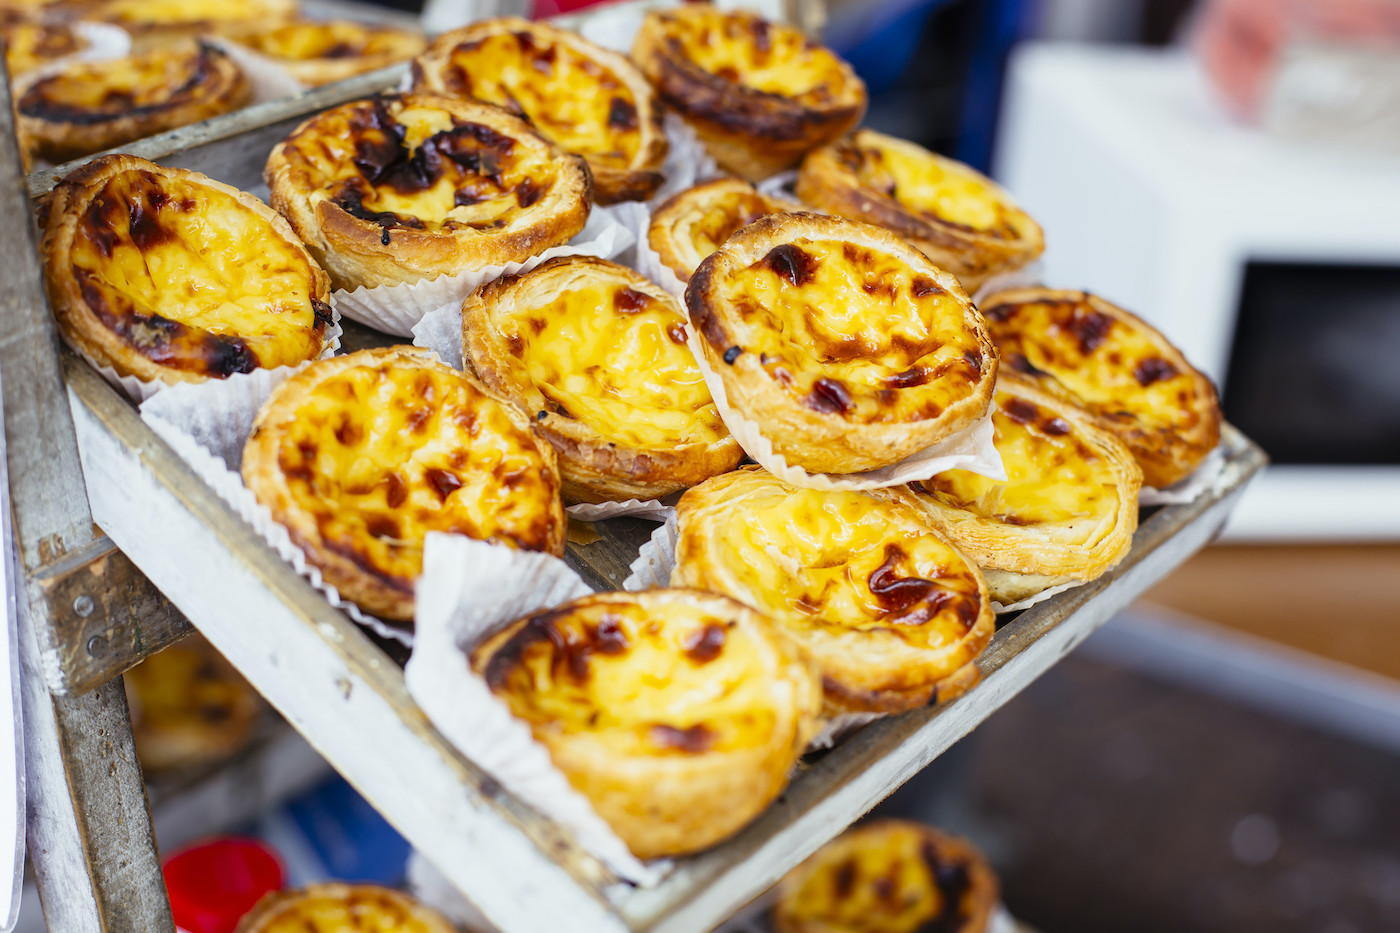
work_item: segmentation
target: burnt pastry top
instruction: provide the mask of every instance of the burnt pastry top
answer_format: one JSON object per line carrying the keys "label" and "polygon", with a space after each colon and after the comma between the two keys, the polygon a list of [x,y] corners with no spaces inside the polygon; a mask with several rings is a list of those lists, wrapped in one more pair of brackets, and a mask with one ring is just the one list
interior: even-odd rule
{"label": "burnt pastry top", "polygon": [[273,392],[260,412],[242,459],[245,482],[325,572],[327,579],[367,610],[395,619],[411,619],[413,586],[421,570],[424,539],[429,531],[455,533],[527,550],[562,553],[564,525],[554,453],[532,430],[528,420],[469,376],[441,364],[427,351],[393,346],[324,360],[295,374]]}
{"label": "burnt pastry top", "polygon": [[800,210],[800,205],[761,194],[748,182],[735,178],[720,178],[694,186],[673,196],[655,210],[648,231],[649,244],[682,282],[687,282],[701,262],[741,228],[768,214]]}
{"label": "burnt pastry top", "polygon": [[193,172],[163,167],[131,156],[103,156],[67,176],[48,198],[42,247],[53,309],[68,336],[91,356],[125,374],[167,381],[193,381],[300,363],[322,353],[332,321],[328,280],[280,217],[255,198]]}
{"label": "burnt pastry top", "polygon": [[[439,36],[414,65],[415,90],[472,98],[501,107],[527,119],[542,136],[566,150],[587,158],[602,202],[650,196],[662,179],[659,170],[668,148],[662,128],[660,108],[650,84],[626,57],[602,48],[576,34],[547,24],[515,18],[487,19]],[[639,190],[612,191],[604,198],[604,190],[620,183],[611,173],[645,171],[650,177],[633,181],[624,187],[639,186]]]}
{"label": "burnt pastry top", "polygon": [[914,822],[880,819],[858,825],[821,849],[782,881],[772,916],[778,933],[831,933],[857,930],[868,933],[985,933],[999,897],[999,883],[982,855],[964,841]]}
{"label": "burnt pastry top", "polygon": [[1094,415],[1101,425],[1126,443],[1141,465],[1146,483],[1160,488],[1187,476],[1219,441],[1221,417],[1216,389],[1163,335],[1136,316],[1103,299],[1084,292],[1043,289],[1024,289],[992,295],[983,308],[989,332],[1006,368],[1035,381],[1041,390],[1060,396]]}
{"label": "burnt pastry top", "polygon": [[535,133],[523,120],[479,102],[415,94],[374,97],[333,108],[309,119],[273,150],[266,171],[275,205],[313,248],[324,255],[337,285],[368,284],[418,280],[434,272],[454,272],[472,265],[523,260],[547,247],[569,240],[587,221],[589,181],[583,161],[558,150]]}
{"label": "burnt pastry top", "polygon": [[326,20],[283,23],[237,31],[234,37],[238,43],[274,60],[296,78],[307,84],[318,85],[340,80],[410,59],[425,48],[425,38],[417,32],[348,20]]}
{"label": "burnt pastry top", "polygon": [[911,497],[875,497],[858,492],[798,489],[754,466],[706,482],[683,495],[678,507],[679,535],[674,582],[727,594],[768,614],[809,651],[822,670],[829,709],[895,711],[926,703],[938,685],[977,658],[995,629],[987,592],[978,569],[926,519]]}

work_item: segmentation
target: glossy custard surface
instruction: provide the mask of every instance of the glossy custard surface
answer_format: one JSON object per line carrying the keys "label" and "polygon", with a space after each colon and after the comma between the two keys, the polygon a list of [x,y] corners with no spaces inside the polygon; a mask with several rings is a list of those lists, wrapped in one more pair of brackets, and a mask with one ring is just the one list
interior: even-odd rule
{"label": "glossy custard surface", "polygon": [[107,0],[101,12],[106,17],[117,21],[138,24],[175,25],[208,22],[212,23],[254,21],[264,17],[282,18],[294,9],[294,4],[281,0],[266,2],[262,0]]}
{"label": "glossy custard surface", "polygon": [[725,546],[708,549],[709,560],[722,561],[723,567],[699,566],[701,574],[722,574],[736,582],[739,590],[727,594],[765,612],[797,634],[818,629],[836,633],[853,630],[896,638],[913,647],[942,647],[964,637],[982,612],[977,578],[967,560],[930,531],[912,508],[855,492],[797,489],[759,471],[746,471],[726,476],[725,500],[734,507],[709,512],[697,533]]}
{"label": "glossy custard surface", "polygon": [[670,48],[713,75],[758,91],[790,98],[809,105],[828,104],[846,89],[847,79],[836,56],[825,48],[811,44],[800,31],[789,26],[769,22],[746,12],[724,12],[699,7],[661,15]]}
{"label": "glossy custard surface", "polygon": [[81,124],[95,123],[159,109],[176,100],[198,95],[200,85],[210,73],[205,51],[190,42],[125,58],[75,63],[58,74],[40,80],[29,87],[20,99],[19,110],[27,116],[58,122],[63,121]]}
{"label": "glossy custard surface", "polygon": [[407,899],[384,891],[356,888],[345,896],[329,896],[311,893],[287,904],[258,927],[258,933],[441,933],[441,923],[430,924],[414,916]]}
{"label": "glossy custard surface", "polygon": [[686,341],[686,320],[675,301],[636,291],[624,282],[596,276],[570,285],[532,303],[513,302],[511,313],[493,312],[495,329],[510,350],[514,383],[529,387],[526,401],[531,409],[561,412],[586,424],[603,438],[629,447],[669,450],[683,445],[716,443],[728,435]]}
{"label": "glossy custard surface", "polygon": [[105,326],[135,350],[161,365],[220,377],[261,367],[291,366],[320,354],[331,309],[313,296],[314,274],[309,258],[263,218],[220,189],[142,171],[126,171],[108,180],[80,219],[72,247],[72,270],[88,306]]}
{"label": "glossy custard surface", "polygon": [[78,53],[88,47],[88,42],[67,26],[31,23],[16,23],[4,26],[3,31],[6,64],[12,76],[22,75],[50,62]]}
{"label": "glossy custard surface", "polygon": [[1116,420],[1130,419],[1151,430],[1187,429],[1199,424],[1201,405],[1193,372],[1180,370],[1162,355],[1158,338],[1140,326],[1099,311],[1086,301],[1061,300],[1011,304],[994,304],[984,310],[989,332],[1006,367],[1032,376],[1048,374],[1072,394],[1081,407]]}
{"label": "glossy custard surface", "polygon": [[612,597],[531,615],[490,657],[482,671],[491,690],[534,727],[565,734],[591,733],[620,755],[680,755],[766,747],[777,727],[780,710],[771,679],[774,675],[773,650],[740,625],[698,606],[669,600],[644,603],[623,594]]}
{"label": "glossy custard surface", "polygon": [[730,304],[749,329],[749,340],[740,350],[757,355],[764,370],[788,393],[809,408],[860,423],[906,422],[936,418],[952,404],[970,396],[982,377],[983,360],[977,331],[971,326],[962,301],[894,255],[849,242],[801,239],[777,246],[758,261],[719,282],[720,300]]}
{"label": "glossy custard surface", "polygon": [[963,470],[949,470],[922,483],[924,490],[949,506],[968,510],[982,517],[1008,524],[1025,526],[1112,517],[1120,506],[1114,474],[1108,463],[1080,437],[1071,424],[1050,411],[1007,391],[997,392],[993,422],[996,446],[1009,479],[1003,483]]}
{"label": "glossy custard surface", "polygon": [[289,23],[270,30],[241,37],[239,41],[270,57],[294,61],[303,61],[378,56],[402,52],[404,58],[410,58],[417,43],[413,37],[395,30],[376,29],[351,21]]}
{"label": "glossy custard surface", "polygon": [[641,142],[637,102],[625,82],[599,61],[539,34],[523,31],[494,34],[452,49],[441,80],[450,92],[471,97],[524,114],[540,133],[564,149],[587,156],[590,160],[620,168],[628,167],[637,155]]}
{"label": "glossy custard surface", "polygon": [[557,488],[532,434],[511,421],[504,404],[486,395],[461,375],[442,367],[415,367],[384,362],[376,366],[353,366],[319,381],[283,429],[277,460],[296,505],[314,518],[325,547],[346,557],[366,570],[410,590],[421,569],[424,538],[428,531],[455,533],[525,549],[547,550],[552,536]]}
{"label": "glossy custard surface", "polygon": [[320,115],[309,128],[288,140],[289,157],[301,162],[318,197],[329,198],[353,216],[382,226],[434,230],[495,230],[522,220],[550,189],[555,171],[552,154],[537,145],[531,146],[484,124],[461,120],[444,110],[377,99],[347,105]]}

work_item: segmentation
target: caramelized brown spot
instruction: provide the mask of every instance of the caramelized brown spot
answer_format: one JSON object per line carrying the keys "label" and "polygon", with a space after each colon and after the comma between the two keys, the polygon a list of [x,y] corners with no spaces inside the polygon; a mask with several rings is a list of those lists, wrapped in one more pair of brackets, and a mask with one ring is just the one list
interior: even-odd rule
{"label": "caramelized brown spot", "polygon": [[834,873],[834,881],[833,892],[838,900],[843,900],[851,894],[857,875],[857,865],[853,859],[846,859],[839,865]]}
{"label": "caramelized brown spot", "polygon": [[616,129],[629,131],[638,128],[638,115],[635,106],[629,101],[619,97],[614,97],[611,102],[608,115],[608,125]]}
{"label": "caramelized brown spot", "polygon": [[924,298],[933,295],[945,292],[937,283],[930,279],[920,276],[916,276],[911,283],[911,292],[915,298]]}
{"label": "caramelized brown spot", "polygon": [[397,519],[392,516],[382,515],[373,515],[366,520],[366,529],[372,536],[383,539],[397,539],[401,537],[401,529]]}
{"label": "caramelized brown spot", "polygon": [[341,422],[335,430],[335,437],[344,446],[356,446],[363,438],[363,428],[353,417],[347,414],[342,416]]}
{"label": "caramelized brown spot", "polygon": [[964,352],[963,358],[972,368],[976,373],[981,374],[984,361],[983,355],[980,350],[975,349]]}
{"label": "caramelized brown spot", "polygon": [[1039,409],[1030,403],[1018,398],[1012,398],[1001,406],[1002,410],[1011,420],[1024,425],[1034,422],[1039,417]]}
{"label": "caramelized brown spot", "polygon": [[854,408],[853,400],[846,386],[838,380],[824,377],[815,381],[811,391],[805,398],[805,403],[808,407],[820,412],[830,414],[847,414]]}
{"label": "caramelized brown spot", "polygon": [[683,324],[676,322],[667,327],[667,337],[674,343],[680,345],[686,345],[688,341],[688,335]]}
{"label": "caramelized brown spot", "polygon": [[1091,353],[1105,342],[1113,323],[1112,318],[1097,311],[1077,306],[1067,326],[1077,340],[1082,353],[1086,355]]}
{"label": "caramelized brown spot", "polygon": [[424,479],[435,491],[440,501],[445,501],[448,496],[463,485],[461,479],[449,471],[434,467],[424,470]]}
{"label": "caramelized brown spot", "polygon": [[646,310],[652,302],[651,297],[643,293],[630,288],[622,288],[613,293],[613,306],[618,313],[625,314],[635,314]]}
{"label": "caramelized brown spot", "polygon": [[1066,435],[1071,431],[1071,426],[1063,418],[1055,417],[1048,420],[1041,425],[1042,430],[1045,434],[1053,436],[1061,436]]}
{"label": "caramelized brown spot", "polygon": [[897,389],[903,389],[925,385],[929,381],[930,371],[925,367],[916,365],[910,369],[897,374],[885,377],[883,381],[887,385]]}
{"label": "caramelized brown spot", "polygon": [[652,725],[649,731],[650,738],[656,744],[662,747],[675,749],[690,754],[699,754],[709,750],[718,736],[712,730],[701,723],[684,729],[662,724]]}
{"label": "caramelized brown spot", "polygon": [[683,651],[690,660],[698,664],[708,663],[716,659],[721,653],[726,642],[727,635],[724,626],[711,622],[699,630],[688,634],[682,641]]}
{"label": "caramelized brown spot", "polygon": [[1141,386],[1146,387],[1158,382],[1172,378],[1178,374],[1176,367],[1167,360],[1156,357],[1141,360],[1134,369],[1134,376]]}
{"label": "caramelized brown spot", "polygon": [[760,263],[765,265],[781,278],[791,285],[799,287],[811,281],[815,274],[817,259],[794,244],[782,244],[769,251]]}
{"label": "caramelized brown spot", "polygon": [[1033,365],[1024,354],[1018,353],[1009,353],[1004,358],[1008,366],[1017,372],[1030,376],[1042,376],[1046,373]]}
{"label": "caramelized brown spot", "polygon": [[521,208],[528,208],[538,201],[545,191],[545,186],[527,177],[516,188],[516,196],[517,202]]}
{"label": "caramelized brown spot", "polygon": [[904,612],[916,605],[940,594],[945,601],[950,595],[936,583],[922,578],[899,576],[899,565],[906,556],[903,550],[896,545],[890,544],[885,547],[885,560],[869,577],[867,582],[872,594],[887,612]]}

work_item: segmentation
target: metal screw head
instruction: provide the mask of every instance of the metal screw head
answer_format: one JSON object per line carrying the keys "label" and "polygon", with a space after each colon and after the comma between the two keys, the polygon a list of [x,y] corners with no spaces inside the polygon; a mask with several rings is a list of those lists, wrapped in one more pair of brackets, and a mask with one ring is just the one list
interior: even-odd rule
{"label": "metal screw head", "polygon": [[104,652],[107,646],[107,641],[102,635],[94,635],[87,642],[87,650],[90,656],[96,657]]}
{"label": "metal screw head", "polygon": [[80,595],[74,599],[73,608],[77,615],[84,618],[88,617],[95,610],[95,604],[91,597],[84,595]]}

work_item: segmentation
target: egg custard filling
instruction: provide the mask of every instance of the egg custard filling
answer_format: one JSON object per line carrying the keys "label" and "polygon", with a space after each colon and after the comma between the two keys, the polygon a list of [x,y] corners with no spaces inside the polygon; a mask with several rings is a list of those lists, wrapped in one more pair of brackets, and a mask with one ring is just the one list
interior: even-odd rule
{"label": "egg custard filling", "polygon": [[18,22],[4,25],[3,32],[6,65],[12,78],[23,75],[51,62],[79,53],[89,46],[89,42],[67,25]]}
{"label": "egg custard filling", "polygon": [[24,116],[55,123],[64,122],[85,125],[141,116],[188,103],[198,103],[222,88],[211,85],[212,56],[222,57],[222,53],[208,46],[185,42],[123,58],[74,63],[61,72],[32,83],[19,99],[18,110]]}
{"label": "egg custard filling", "polygon": [[909,502],[877,498],[858,492],[796,488],[755,467],[712,479],[684,495],[678,508],[679,538],[673,583],[721,592],[767,613],[810,652],[822,669],[830,707],[893,711],[926,703],[939,684],[979,656],[994,631],[985,586],[976,567],[946,540]]}
{"label": "egg custard filling", "polygon": [[436,82],[445,93],[474,98],[525,115],[541,134],[564,149],[587,157],[592,162],[623,168],[631,167],[642,145],[638,100],[626,81],[597,58],[568,43],[549,41],[549,33],[524,26],[519,30],[498,32],[454,46],[437,69]]}
{"label": "egg custard filling", "polygon": [[265,404],[244,455],[243,473],[250,488],[310,550],[335,586],[367,574],[376,590],[361,607],[394,618],[411,618],[411,595],[422,566],[424,538],[429,531],[459,534],[520,549],[561,553],[564,523],[552,451],[532,433],[525,419],[470,378],[439,363],[425,352],[393,348],[333,358],[304,369],[277,389]]}
{"label": "egg custard filling", "polygon": [[60,274],[70,278],[83,305],[122,347],[160,367],[201,379],[301,363],[321,354],[332,319],[325,278],[299,243],[274,225],[273,218],[248,207],[235,191],[152,165],[148,168],[116,172],[84,196]]}
{"label": "egg custard filling", "polygon": [[266,896],[241,920],[235,933],[454,933],[458,928],[437,912],[400,891],[367,884],[346,884],[331,882],[318,884],[302,889],[285,889]]}
{"label": "egg custard filling", "polygon": [[104,0],[99,12],[103,19],[134,26],[169,26],[222,25],[245,22],[265,22],[286,18],[295,12],[296,6],[294,0]]}
{"label": "egg custard filling", "polygon": [[771,381],[804,407],[862,425],[937,419],[952,403],[966,399],[981,381],[987,362],[979,335],[965,320],[963,300],[893,254],[850,241],[803,239],[779,245],[721,282],[718,293],[746,326],[747,338],[739,350],[756,357]]}
{"label": "egg custard filling", "polygon": [[277,61],[301,81],[314,85],[329,83],[409,59],[423,49],[425,42],[421,35],[409,31],[370,25],[350,20],[294,22],[238,33],[236,38],[239,43]]}
{"label": "egg custard filling", "polygon": [[640,858],[701,849],[742,827],[782,790],[789,770],[812,733],[821,695],[813,672],[763,616],[723,596],[688,590],[661,589],[635,593],[602,593],[536,613],[512,624],[472,652],[472,667],[513,714],[526,722],[560,769]]}
{"label": "egg custard filling", "polygon": [[781,882],[773,917],[777,933],[830,933],[837,930],[870,933],[983,933],[998,896],[996,879],[980,854],[963,842],[916,823],[892,820],[882,820],[858,825],[830,843]]}
{"label": "egg custard filling", "polygon": [[794,205],[761,194],[746,182],[731,177],[700,184],[678,194],[657,209],[649,227],[649,243],[669,268],[683,281],[687,281],[701,262],[741,228],[768,214],[795,209]]}
{"label": "egg custard filling", "polygon": [[818,106],[829,103],[848,89],[847,72],[838,58],[829,50],[811,43],[799,29],[768,21],[745,11],[720,11],[705,5],[657,14],[665,40],[673,54],[684,58],[712,76],[764,93],[788,98],[805,105]]}
{"label": "egg custard filling", "polygon": [[1130,315],[1088,295],[1075,292],[1042,293],[1034,290],[993,296],[984,311],[989,331],[1006,368],[1046,384],[1047,389],[1063,396],[1099,418],[1102,425],[1120,436],[1139,457],[1148,484],[1165,487],[1187,475],[1218,441],[1220,413],[1214,389],[1160,334]]}

